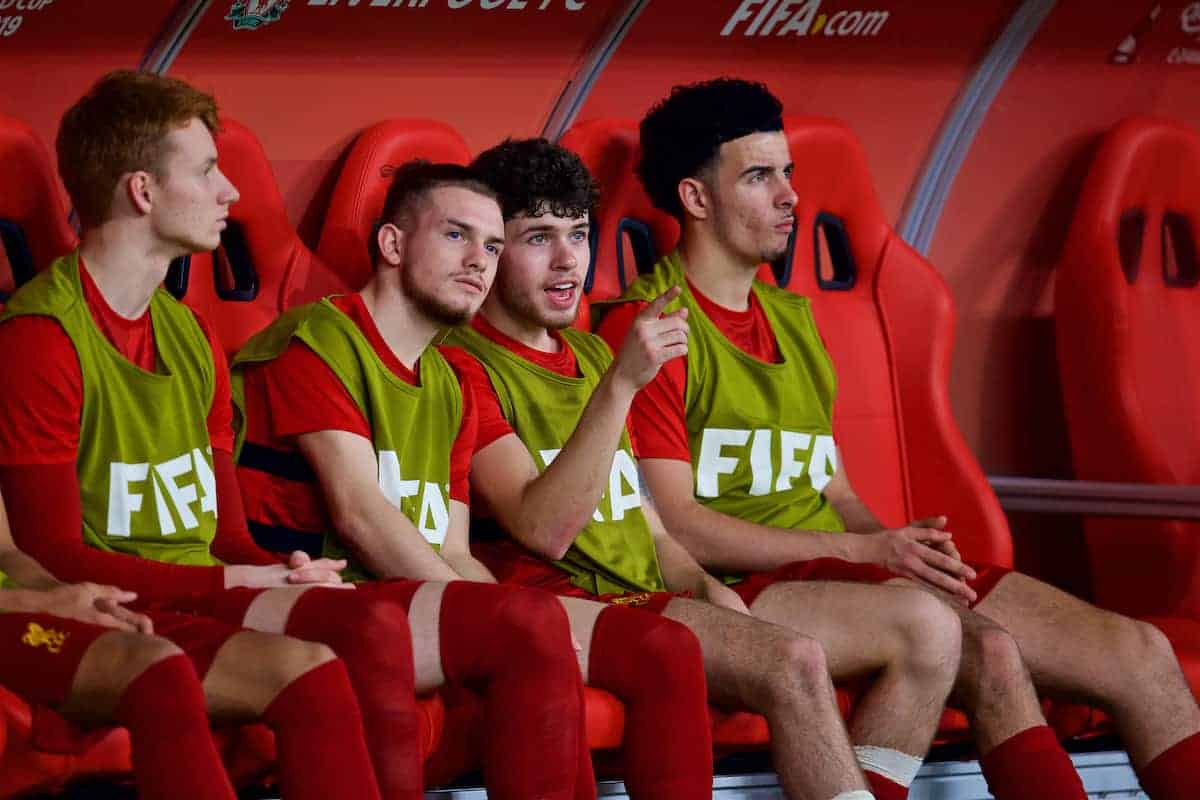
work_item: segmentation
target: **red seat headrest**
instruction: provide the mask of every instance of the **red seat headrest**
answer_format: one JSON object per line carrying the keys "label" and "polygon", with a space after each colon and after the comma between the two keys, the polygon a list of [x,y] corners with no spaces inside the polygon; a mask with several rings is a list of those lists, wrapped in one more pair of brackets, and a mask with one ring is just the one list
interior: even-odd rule
{"label": "red seat headrest", "polygon": [[460,134],[445,123],[420,119],[395,119],[381,122],[364,131],[355,142],[337,180],[316,251],[326,263],[333,265],[351,288],[360,288],[370,278],[372,267],[369,243],[382,210],[395,168],[412,159],[465,164],[470,161],[470,150]]}
{"label": "red seat headrest", "polygon": [[30,127],[19,120],[0,115],[0,230],[3,234],[5,247],[0,249],[0,266],[9,265],[0,276],[0,291],[10,291],[15,288],[15,278],[27,279],[36,271],[45,267],[55,258],[68,252],[76,246],[76,236],[67,220],[67,206],[47,150]]}
{"label": "red seat headrest", "polygon": [[214,326],[228,353],[234,352],[252,335],[290,307],[347,289],[343,282],[302,243],[287,217],[285,206],[265,151],[253,133],[235,120],[224,119],[216,140],[220,168],[239,190],[240,198],[230,209],[229,226],[222,236],[222,244],[215,254],[203,253],[192,256],[184,302],[199,311]]}

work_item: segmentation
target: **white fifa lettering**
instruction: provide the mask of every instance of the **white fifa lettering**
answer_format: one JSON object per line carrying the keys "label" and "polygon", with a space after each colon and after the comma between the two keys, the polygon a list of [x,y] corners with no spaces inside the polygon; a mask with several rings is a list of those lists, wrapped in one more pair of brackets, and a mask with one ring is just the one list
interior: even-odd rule
{"label": "white fifa lettering", "polygon": [[[190,453],[184,453],[177,457],[156,465],[155,470],[179,515],[184,528],[189,530],[199,527],[199,523],[190,506],[199,500],[195,484],[191,483],[180,485],[176,479],[192,471],[192,458]],[[169,513],[164,516],[160,509],[160,526],[165,534],[174,532],[174,524]],[[156,501],[158,496],[156,480]],[[169,522],[170,530],[166,530]]]}
{"label": "white fifa lettering", "polygon": [[[777,25],[786,21],[785,30],[798,18],[807,12],[809,17],[815,15],[821,0],[783,0],[758,33],[759,36],[768,36]],[[798,2],[802,2],[802,7],[794,12],[792,6]],[[781,30],[778,35],[782,35],[784,30]],[[807,23],[804,28],[807,30]]]}
{"label": "white fifa lettering", "polygon": [[805,460],[795,458],[797,451],[807,451],[811,445],[813,437],[809,434],[786,431],[781,431],[781,466],[775,487],[775,491],[786,491],[791,488],[794,479],[803,476]]}
{"label": "white fifa lettering", "polygon": [[818,435],[813,445],[813,449],[810,459],[809,473],[811,484],[816,491],[820,492],[824,489],[838,469],[838,458],[836,445],[832,436],[824,435]]}
{"label": "white fifa lettering", "polygon": [[404,498],[416,496],[420,489],[420,480],[402,480],[399,461],[396,451],[390,450],[380,450],[378,454],[378,463],[379,471],[378,476],[380,488],[387,499],[398,508],[402,508]]}
{"label": "white fifa lettering", "polygon": [[719,428],[705,428],[702,434],[699,461],[697,468],[696,495],[702,497],[719,497],[719,475],[735,473],[740,459],[721,455],[722,448],[726,446],[744,446],[749,440],[751,434],[749,430]]}
{"label": "white fifa lettering", "polygon": [[[720,33],[721,36],[729,36],[738,25],[752,16],[752,9],[756,6],[762,5],[765,0],[744,0],[731,16]],[[771,0],[772,5],[775,0]]]}
{"label": "white fifa lettering", "polygon": [[[194,448],[191,453],[194,466],[201,488],[200,509],[202,513],[212,513],[215,517],[217,514],[217,503],[215,481],[215,477],[207,459],[198,448]],[[211,457],[212,450],[210,446],[206,451]]]}
{"label": "white fifa lettering", "polygon": [[120,536],[127,537],[131,535],[131,519],[133,513],[141,510],[143,503],[143,494],[130,492],[130,483],[146,481],[149,470],[149,463],[133,463],[111,462],[110,467],[110,487],[108,507],[107,534],[111,536]]}
{"label": "white fifa lettering", "polygon": [[752,483],[748,493],[753,496],[767,495],[771,490],[772,466],[771,451],[772,431],[768,429],[757,429],[754,433],[751,449],[750,461],[752,474]]}
{"label": "white fifa lettering", "polygon": [[[615,521],[623,519],[627,511],[641,506],[641,493],[637,465],[626,450],[616,450],[610,474],[609,487],[609,497],[611,512],[611,519]],[[623,491],[625,484],[631,488],[630,492]]]}
{"label": "white fifa lettering", "polygon": [[421,498],[421,505],[418,517],[419,521],[418,528],[426,540],[435,545],[441,545],[445,540],[449,524],[448,507],[440,485],[432,482],[426,482],[423,487]]}
{"label": "white fifa lettering", "polygon": [[797,36],[806,36],[810,32],[820,5],[820,0],[811,0],[798,10],[778,32],[778,36],[793,34]]}

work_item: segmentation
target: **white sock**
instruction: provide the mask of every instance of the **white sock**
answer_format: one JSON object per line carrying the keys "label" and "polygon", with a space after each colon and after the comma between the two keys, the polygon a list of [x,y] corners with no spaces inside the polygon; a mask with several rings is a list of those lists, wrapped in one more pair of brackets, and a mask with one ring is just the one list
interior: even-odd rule
{"label": "white sock", "polygon": [[858,761],[863,770],[873,772],[891,781],[907,788],[911,785],[923,763],[922,759],[894,749],[874,746],[855,746],[854,750]]}
{"label": "white sock", "polygon": [[856,790],[841,793],[831,800],[875,800],[875,796],[870,792],[863,790]]}

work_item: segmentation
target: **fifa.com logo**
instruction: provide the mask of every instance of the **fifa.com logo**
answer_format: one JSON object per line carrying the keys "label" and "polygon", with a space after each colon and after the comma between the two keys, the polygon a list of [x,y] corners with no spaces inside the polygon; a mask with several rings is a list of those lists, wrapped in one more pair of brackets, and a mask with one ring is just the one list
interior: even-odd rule
{"label": "fifa.com logo", "polygon": [[720,35],[729,36],[737,32],[744,36],[787,36],[868,37],[878,35],[889,18],[890,12],[883,10],[839,10],[829,13],[821,13],[822,0],[741,0],[740,4],[727,21]]}

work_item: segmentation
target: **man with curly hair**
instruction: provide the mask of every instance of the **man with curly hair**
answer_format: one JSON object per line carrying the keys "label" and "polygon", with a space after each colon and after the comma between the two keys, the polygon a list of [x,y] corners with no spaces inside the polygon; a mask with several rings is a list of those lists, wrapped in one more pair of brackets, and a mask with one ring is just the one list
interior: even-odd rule
{"label": "man with curly hair", "polygon": [[[796,609],[822,610],[852,647],[870,639],[861,622],[889,611],[894,586],[858,586],[853,594],[821,580],[858,580],[862,564],[892,572],[888,582],[921,587],[956,611],[962,623],[962,657],[953,697],[968,713],[989,787],[999,800],[1030,797],[1083,798],[1078,776],[1044,720],[1035,686],[1048,694],[1089,701],[1107,709],[1122,734],[1145,789],[1157,800],[1200,796],[1200,713],[1165,636],[1155,627],[1101,610],[1028,576],[991,565],[963,563],[941,516],[889,530],[859,498],[837,456],[831,424],[835,377],[806,299],[754,280],[760,264],[783,255],[795,223],[792,164],[779,101],[761,84],[722,79],[676,88],[642,119],[639,175],[654,204],[681,222],[679,247],[635,282],[603,321],[600,333],[616,344],[636,329],[641,309],[669,287],[678,287],[692,327],[688,355],[667,364],[632,403],[632,426],[641,446],[645,477],[666,526],[705,566],[729,578],[755,615],[806,632],[815,616]],[[748,444],[753,429],[756,441],[780,442],[776,448]],[[760,483],[762,472],[783,477]]]}
{"label": "man with curly hair", "polygon": [[475,313],[491,285],[506,235],[495,193],[464,166],[416,161],[400,166],[389,190],[374,245],[375,274],[361,291],[295,309],[248,342],[235,361],[235,382],[244,382],[245,438],[238,465],[252,528],[261,542],[274,548],[350,557],[349,577],[365,592],[399,577],[428,581],[412,605],[443,603],[440,656],[417,649],[418,678],[423,686],[440,684],[442,673],[487,694],[484,763],[491,797],[560,797],[536,788],[560,767],[564,747],[577,747],[579,777],[574,798],[594,796],[589,750],[579,734],[577,709],[555,714],[554,698],[579,689],[580,672],[568,642],[560,648],[568,617],[583,649],[579,661],[588,684],[610,691],[625,703],[624,749],[627,785],[632,797],[692,800],[711,796],[711,745],[700,646],[684,626],[637,609],[565,608],[546,592],[496,583],[468,550],[469,466],[477,432],[476,398],[433,343],[446,327],[461,324]]}
{"label": "man with curly hair", "polygon": [[[507,141],[481,154],[472,165],[500,194],[507,239],[493,290],[469,328],[458,328],[450,338],[476,357],[458,363],[471,379],[480,407],[480,442],[471,463],[472,490],[492,519],[475,523],[475,552],[502,581],[538,586],[593,602],[636,602],[685,624],[700,638],[713,697],[766,715],[772,732],[774,760],[787,797],[826,797],[864,787],[831,694],[826,658],[819,641],[755,619],[736,592],[709,574],[669,535],[652,507],[644,502],[626,420],[634,394],[667,363],[688,353],[688,311],[661,312],[680,292],[671,288],[643,309],[615,359],[601,338],[570,327],[577,319],[589,256],[588,229],[597,194],[593,179],[577,155],[544,140]],[[875,639],[852,657],[839,653],[840,678],[878,673],[865,693],[852,729],[871,789],[881,798],[903,797],[912,776],[882,770],[880,755],[899,760],[913,774],[932,737],[955,672],[958,643],[954,615],[917,590],[896,589],[894,613],[875,621]]]}

